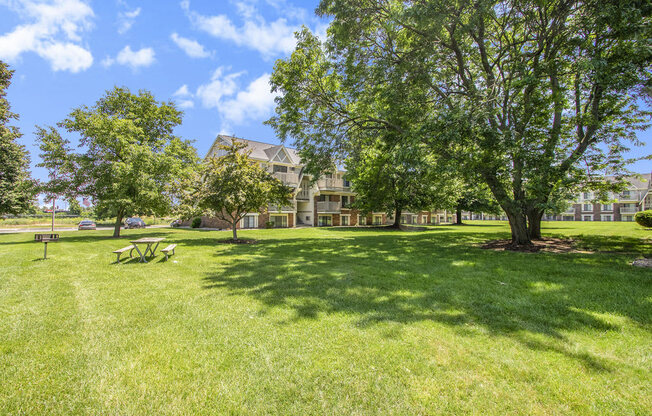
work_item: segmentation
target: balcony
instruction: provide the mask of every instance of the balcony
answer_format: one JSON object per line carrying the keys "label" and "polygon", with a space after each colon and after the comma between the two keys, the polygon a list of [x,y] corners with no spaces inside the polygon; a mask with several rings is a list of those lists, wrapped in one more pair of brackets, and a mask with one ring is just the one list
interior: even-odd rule
{"label": "balcony", "polygon": [[341,208],[340,202],[328,201],[318,201],[317,204],[317,211],[320,212],[324,213],[331,212],[339,212]]}
{"label": "balcony", "polygon": [[621,207],[620,209],[620,213],[623,214],[633,214],[637,212],[637,208],[635,207]]}
{"label": "balcony", "polygon": [[272,175],[273,176],[278,179],[286,185],[290,186],[294,186],[296,187],[299,183],[299,175],[295,173],[293,173],[287,172],[289,173],[281,172],[273,172]]}
{"label": "balcony", "polygon": [[561,213],[564,214],[574,214],[576,210],[575,211],[575,207],[569,207],[569,208],[565,210],[565,211]]}
{"label": "balcony", "polygon": [[310,198],[310,193],[309,189],[305,188],[307,189],[302,189],[301,191],[297,193],[296,198],[298,200],[309,200]]}
{"label": "balcony", "polygon": [[342,179],[338,179],[334,178],[330,179],[324,178],[317,181],[318,187],[322,190],[339,190],[346,189],[350,188],[350,182]]}
{"label": "balcony", "polygon": [[296,205],[294,204],[288,205],[286,206],[282,206],[270,204],[268,207],[268,211],[271,213],[275,213],[282,212],[282,213],[289,212],[295,212],[296,210]]}
{"label": "balcony", "polygon": [[639,202],[643,195],[640,191],[631,191],[628,193],[622,193],[618,195],[618,200],[621,201],[634,201]]}

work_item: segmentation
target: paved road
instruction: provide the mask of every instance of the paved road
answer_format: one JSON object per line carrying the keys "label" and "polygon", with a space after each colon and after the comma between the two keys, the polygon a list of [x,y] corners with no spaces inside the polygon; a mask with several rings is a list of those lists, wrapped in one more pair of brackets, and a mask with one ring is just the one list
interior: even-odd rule
{"label": "paved road", "polygon": [[[37,227],[33,228],[0,228],[0,234],[5,233],[44,233],[51,232],[51,227]],[[72,231],[77,231],[77,227],[55,227],[55,232]],[[165,228],[170,227],[167,225],[151,225],[146,228]],[[100,231],[113,230],[115,227],[97,227],[97,230]],[[84,232],[93,232],[88,230],[84,230]]]}

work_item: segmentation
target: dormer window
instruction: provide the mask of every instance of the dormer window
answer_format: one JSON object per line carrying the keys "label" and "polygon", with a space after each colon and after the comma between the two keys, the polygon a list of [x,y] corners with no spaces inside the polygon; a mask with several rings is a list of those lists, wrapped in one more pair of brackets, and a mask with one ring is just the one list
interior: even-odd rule
{"label": "dormer window", "polygon": [[278,172],[283,173],[287,173],[287,166],[281,165],[273,165],[273,172],[276,173]]}

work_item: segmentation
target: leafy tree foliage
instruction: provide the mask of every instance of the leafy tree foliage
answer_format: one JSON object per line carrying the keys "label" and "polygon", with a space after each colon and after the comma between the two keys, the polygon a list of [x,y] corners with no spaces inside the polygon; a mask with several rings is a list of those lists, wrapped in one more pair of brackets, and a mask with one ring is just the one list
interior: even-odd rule
{"label": "leafy tree foliage", "polygon": [[399,227],[401,215],[405,210],[416,212],[449,205],[455,200],[456,192],[454,177],[454,172],[439,169],[435,157],[427,148],[416,143],[412,146],[388,146],[385,140],[371,137],[364,145],[351,152],[346,160],[347,179],[352,181],[353,189],[357,195],[354,206],[363,212],[384,211],[395,216],[393,227]]}
{"label": "leafy tree foliage", "polygon": [[36,183],[30,176],[29,167],[29,154],[23,146],[16,142],[22,136],[17,127],[9,125],[10,121],[19,117],[11,111],[10,105],[6,97],[6,92],[10,84],[13,72],[4,62],[0,60],[0,215],[9,214],[17,214],[29,211],[34,202],[34,198],[37,192]]}
{"label": "leafy tree foliage", "polygon": [[173,102],[157,102],[150,92],[144,90],[135,95],[125,88],[116,87],[108,92],[91,107],[83,106],[73,110],[60,125],[68,131],[80,134],[80,146],[83,152],[70,155],[75,167],[74,187],[78,194],[92,197],[97,218],[116,217],[114,237],[119,237],[123,218],[134,215],[164,215],[171,211],[174,202],[176,185],[197,163],[196,151],[190,142],[174,135],[173,129],[181,123],[182,112],[176,109]]}
{"label": "leafy tree foliage", "polygon": [[462,211],[493,214],[499,215],[502,211],[499,205],[493,197],[487,186],[481,182],[468,181],[458,186],[459,192],[453,206],[456,211],[456,223],[460,225],[463,224],[462,219]]}
{"label": "leafy tree foliage", "polygon": [[281,205],[288,205],[292,196],[292,191],[279,180],[273,176],[257,163],[248,158],[250,153],[244,150],[246,145],[235,140],[231,145],[218,147],[225,155],[206,159],[193,179],[187,184],[182,206],[182,216],[186,218],[197,214],[203,214],[219,218],[232,224],[233,240],[237,242],[237,224],[247,213],[256,212],[270,204]]}
{"label": "leafy tree foliage", "polygon": [[[510,220],[513,246],[529,245],[531,238],[540,237],[540,220],[545,210],[556,205],[571,187],[591,184],[596,173],[621,171],[625,163],[622,157],[628,143],[637,144],[634,132],[647,126],[650,114],[638,107],[636,95],[643,90],[649,90],[651,51],[645,40],[650,38],[650,5],[639,1],[564,0],[549,2],[480,0],[476,2],[372,0],[322,0],[317,12],[332,18],[326,46],[305,30],[298,37],[297,49],[288,60],[278,62],[272,77],[273,87],[280,91],[276,116],[270,122],[282,136],[294,136],[298,146],[321,164],[327,156],[347,151],[356,144],[355,132],[367,130],[405,131],[405,124],[396,123],[395,115],[405,113],[410,120],[410,140],[417,139],[454,159],[460,170],[478,173]],[[400,86],[406,100],[398,100],[390,86]]]}
{"label": "leafy tree foliage", "polygon": [[69,214],[76,215],[82,215],[83,211],[81,206],[76,198],[70,198],[68,201],[69,206],[68,210]]}

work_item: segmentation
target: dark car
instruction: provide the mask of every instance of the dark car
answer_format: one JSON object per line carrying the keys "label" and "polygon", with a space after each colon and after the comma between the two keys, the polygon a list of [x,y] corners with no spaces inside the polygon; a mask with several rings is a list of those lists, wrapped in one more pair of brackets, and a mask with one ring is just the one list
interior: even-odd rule
{"label": "dark car", "polygon": [[125,228],[129,229],[138,228],[145,228],[146,225],[144,221],[140,218],[136,217],[131,217],[133,218],[128,218],[125,222]]}
{"label": "dark car", "polygon": [[78,225],[78,230],[96,230],[96,224],[94,221],[90,220],[82,220]]}

